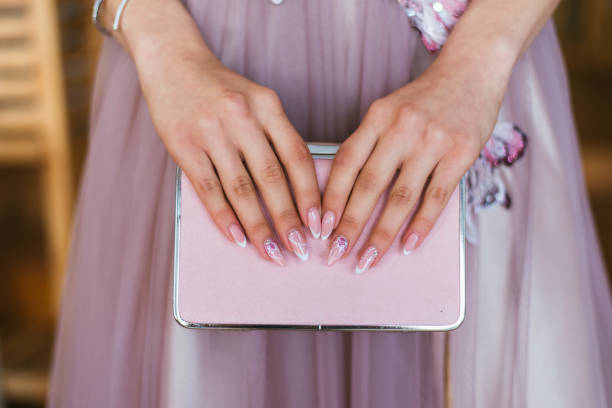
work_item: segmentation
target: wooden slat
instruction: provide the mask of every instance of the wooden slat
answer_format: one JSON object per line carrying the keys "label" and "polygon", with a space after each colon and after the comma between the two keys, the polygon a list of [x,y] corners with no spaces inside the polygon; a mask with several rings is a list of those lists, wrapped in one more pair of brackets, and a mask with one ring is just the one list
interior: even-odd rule
{"label": "wooden slat", "polygon": [[0,139],[0,161],[4,164],[30,164],[40,162],[43,155],[43,151],[39,142],[33,141],[18,142],[16,141],[7,142]]}
{"label": "wooden slat", "polygon": [[38,91],[35,81],[31,80],[4,80],[0,79],[0,98],[16,98],[27,97],[35,95]]}
{"label": "wooden slat", "polygon": [[22,67],[24,68],[33,65],[37,60],[34,48],[28,47],[23,47],[19,48],[14,48],[4,49],[0,48],[0,68],[17,68]]}
{"label": "wooden slat", "polygon": [[19,16],[20,17],[8,18],[4,18],[0,19],[0,38],[28,37],[31,33],[31,29],[29,25],[29,19]]}
{"label": "wooden slat", "polygon": [[4,397],[8,400],[16,402],[40,403],[44,402],[47,390],[48,382],[47,372],[36,370],[30,371],[7,371],[3,373],[3,379]]}
{"label": "wooden slat", "polygon": [[605,146],[590,146],[582,149],[582,156],[587,186],[591,194],[596,195],[607,195],[612,194],[612,160],[609,159],[612,157],[612,148]]}
{"label": "wooden slat", "polygon": [[25,6],[29,6],[32,1],[33,0],[0,0],[0,8],[20,8]]}
{"label": "wooden slat", "polygon": [[0,111],[0,133],[3,129],[14,130],[31,129],[40,126],[41,121],[38,112],[33,109],[23,109],[15,110]]}

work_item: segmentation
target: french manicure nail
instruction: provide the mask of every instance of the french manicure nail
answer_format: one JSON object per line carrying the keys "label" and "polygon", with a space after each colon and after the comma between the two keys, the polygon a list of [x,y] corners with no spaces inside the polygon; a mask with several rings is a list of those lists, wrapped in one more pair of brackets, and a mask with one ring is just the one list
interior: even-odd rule
{"label": "french manicure nail", "polygon": [[291,246],[294,253],[303,261],[307,261],[309,257],[309,253],[305,238],[302,232],[298,228],[294,228],[289,231],[288,236],[288,240]]}
{"label": "french manicure nail", "polygon": [[320,211],[318,207],[314,207],[309,210],[307,215],[308,221],[308,226],[311,232],[312,236],[316,239],[320,238],[321,232],[321,222]]}
{"label": "french manicure nail", "polygon": [[348,241],[346,237],[342,235],[338,235],[333,241],[329,252],[327,261],[327,265],[331,265],[335,262],[342,257],[342,256],[346,251],[348,247]]}
{"label": "french manicure nail", "polygon": [[415,250],[419,237],[415,232],[412,232],[408,237],[405,244],[403,249],[403,253],[406,255],[410,253]]}
{"label": "french manicure nail", "polygon": [[322,224],[321,239],[326,240],[330,235],[333,230],[335,222],[335,215],[333,211],[329,210],[327,210],[323,217]]}
{"label": "french manicure nail", "polygon": [[375,246],[369,246],[363,254],[359,260],[355,270],[355,274],[360,274],[369,268],[378,256],[379,252]]}
{"label": "french manicure nail", "polygon": [[272,260],[279,265],[284,266],[284,259],[279,246],[273,239],[269,238],[264,241],[264,249],[270,258]]}
{"label": "french manicure nail", "polygon": [[246,247],[247,242],[246,239],[245,235],[241,227],[235,224],[231,224],[228,229],[230,234],[234,240],[235,243],[242,247]]}

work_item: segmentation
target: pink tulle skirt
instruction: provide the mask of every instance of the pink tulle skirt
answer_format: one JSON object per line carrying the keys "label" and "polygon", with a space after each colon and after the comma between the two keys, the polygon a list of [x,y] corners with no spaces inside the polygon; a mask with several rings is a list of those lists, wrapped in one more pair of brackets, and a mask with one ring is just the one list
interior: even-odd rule
{"label": "pink tulle skirt", "polygon": [[[491,206],[474,214],[477,237],[467,248],[467,310],[465,323],[452,333],[390,333],[283,331],[195,331],[182,328],[172,319],[171,288],[175,165],[156,134],[140,90],[134,64],[115,42],[106,39],[101,53],[93,103],[89,150],[82,180],[53,365],[48,407],[144,407],[294,407],[441,407],[449,401],[453,407],[608,407],[612,405],[612,304],[585,189],[564,68],[553,25],[548,23],[514,70],[499,119],[516,123],[529,136],[526,154],[512,165],[496,169],[513,201],[511,207]],[[277,91],[291,121],[306,140],[341,141],[355,129],[371,102],[407,83],[433,61],[395,0],[350,1],[288,0],[278,7],[267,0],[191,0],[186,3],[211,48],[229,68]]]}

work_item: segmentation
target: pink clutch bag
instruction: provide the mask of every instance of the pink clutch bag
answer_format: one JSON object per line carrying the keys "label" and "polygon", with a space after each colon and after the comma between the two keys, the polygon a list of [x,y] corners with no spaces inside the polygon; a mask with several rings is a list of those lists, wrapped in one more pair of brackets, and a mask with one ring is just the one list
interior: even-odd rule
{"label": "pink clutch bag", "polygon": [[[407,256],[402,253],[399,238],[375,267],[360,276],[354,273],[355,251],[329,268],[325,263],[330,241],[315,240],[307,233],[311,252],[310,259],[305,263],[293,256],[286,256],[286,267],[281,267],[262,259],[252,245],[242,248],[226,239],[213,223],[186,176],[177,168],[173,305],[176,322],[187,328],[357,330],[426,331],[452,330],[462,323],[465,311],[464,242],[464,182],[457,188],[430,235],[417,250]],[[337,145],[310,143],[309,147],[314,158],[320,189],[324,189]],[[384,194],[355,247],[361,248],[385,201]]]}

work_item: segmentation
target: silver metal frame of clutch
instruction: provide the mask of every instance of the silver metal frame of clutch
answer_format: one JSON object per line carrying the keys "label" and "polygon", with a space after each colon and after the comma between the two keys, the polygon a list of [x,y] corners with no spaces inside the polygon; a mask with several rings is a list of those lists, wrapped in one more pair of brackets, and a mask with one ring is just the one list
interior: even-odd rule
{"label": "silver metal frame of clutch", "polygon": [[[460,182],[460,263],[460,312],[457,321],[449,325],[393,325],[389,326],[363,325],[295,325],[273,324],[198,323],[186,321],[181,317],[178,304],[178,295],[180,247],[181,213],[181,169],[177,166],[176,181],[175,226],[173,279],[173,312],[175,320],[182,326],[186,328],[209,329],[231,329],[235,330],[256,329],[282,329],[305,330],[334,331],[449,331],[458,328],[463,322],[465,315],[465,230],[466,192],[465,177]],[[307,143],[308,147],[313,158],[320,159],[333,159],[340,144],[332,143]]]}

